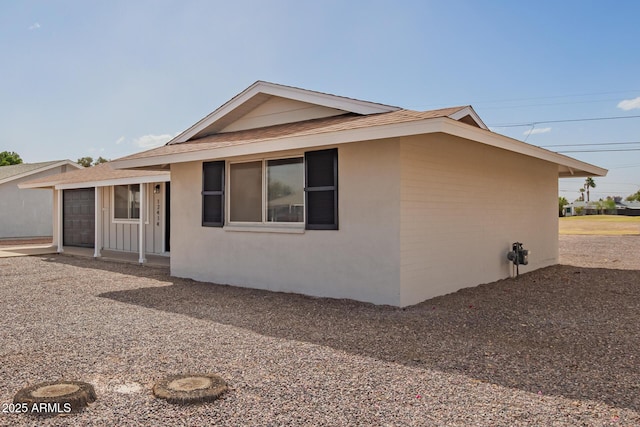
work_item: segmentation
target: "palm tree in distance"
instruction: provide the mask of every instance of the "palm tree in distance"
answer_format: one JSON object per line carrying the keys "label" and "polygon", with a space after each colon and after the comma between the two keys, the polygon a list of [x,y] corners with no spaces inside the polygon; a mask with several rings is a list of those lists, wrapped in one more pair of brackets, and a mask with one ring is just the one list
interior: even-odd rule
{"label": "palm tree in distance", "polygon": [[595,188],[596,186],[595,182],[592,177],[587,177],[584,185],[586,190],[587,196],[587,201],[588,203],[590,199],[589,194],[589,189],[591,188]]}
{"label": "palm tree in distance", "polygon": [[584,195],[585,189],[586,188],[582,187],[579,189],[580,195],[580,199],[578,200],[583,201],[584,201]]}

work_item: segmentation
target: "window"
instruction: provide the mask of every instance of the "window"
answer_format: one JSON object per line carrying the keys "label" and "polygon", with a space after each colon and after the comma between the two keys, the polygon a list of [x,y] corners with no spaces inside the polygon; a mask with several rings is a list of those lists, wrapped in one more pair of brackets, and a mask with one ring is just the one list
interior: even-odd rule
{"label": "window", "polygon": [[301,223],[304,221],[304,190],[303,186],[304,178],[304,167],[302,158],[290,158],[292,159],[271,160],[267,161],[267,222],[278,222]]}
{"label": "window", "polygon": [[338,182],[337,149],[331,149],[308,152],[305,153],[305,161],[306,185],[305,189],[306,229],[327,230],[333,230],[338,229]]}
{"label": "window", "polygon": [[304,219],[304,167],[302,158],[288,158],[283,159],[230,164],[229,183],[230,222],[273,223],[302,223]]}
{"label": "window", "polygon": [[203,189],[202,194],[203,198],[202,209],[202,226],[221,227],[224,225],[224,199],[225,165],[224,161],[217,161],[215,162],[207,162],[203,163]]}
{"label": "window", "polygon": [[114,186],[114,219],[121,220],[132,220],[140,218],[140,184],[132,184],[128,185],[120,185]]}
{"label": "window", "polygon": [[[228,204],[228,220],[229,224],[240,223],[263,224],[304,224],[308,230],[338,230],[338,180],[337,149],[331,149],[308,152],[302,157],[252,161],[240,163],[229,163],[228,182],[225,186],[225,161],[209,162],[203,164],[203,226],[223,227],[225,223],[225,200]],[[225,197],[225,187],[229,194]]]}

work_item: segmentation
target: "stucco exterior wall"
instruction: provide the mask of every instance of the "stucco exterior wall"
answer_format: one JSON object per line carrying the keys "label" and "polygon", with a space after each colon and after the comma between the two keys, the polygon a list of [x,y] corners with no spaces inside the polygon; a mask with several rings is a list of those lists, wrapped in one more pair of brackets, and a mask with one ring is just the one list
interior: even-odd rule
{"label": "stucco exterior wall", "polygon": [[399,281],[400,277],[400,149],[398,140],[385,140],[349,144],[338,147],[339,213],[339,230],[306,230],[302,233],[285,233],[246,231],[231,231],[227,228],[202,227],[202,161],[171,165],[172,187],[171,273],[176,276],[217,283],[338,298],[349,298],[380,304],[400,305]]}
{"label": "stucco exterior wall", "polygon": [[435,296],[453,292],[459,289],[509,277],[511,268],[506,256],[513,242],[523,242],[526,249],[531,250],[529,265],[520,267],[520,273],[558,263],[558,229],[557,210],[558,178],[557,165],[443,134],[402,138],[400,146],[401,165],[401,306],[411,305]]}
{"label": "stucco exterior wall", "polygon": [[62,168],[67,166],[62,166],[1,184],[0,185],[0,199],[2,203],[0,209],[0,238],[18,238],[52,236],[53,232],[52,222],[53,208],[53,198],[51,189],[19,189],[17,184],[63,172]]}

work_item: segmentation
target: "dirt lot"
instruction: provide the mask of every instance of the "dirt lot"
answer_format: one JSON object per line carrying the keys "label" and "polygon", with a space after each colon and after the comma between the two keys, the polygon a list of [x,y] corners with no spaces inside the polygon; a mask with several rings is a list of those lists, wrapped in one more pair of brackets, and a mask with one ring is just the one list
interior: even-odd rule
{"label": "dirt lot", "polygon": [[[166,270],[104,262],[59,255],[0,259],[0,386],[0,405],[9,404],[17,390],[30,384],[63,378],[87,381],[94,385],[99,399],[80,414],[60,417],[36,418],[23,414],[0,413],[0,425],[231,425],[345,425],[492,425],[640,426],[640,257],[640,236],[560,236],[561,260],[564,264],[450,294],[405,309],[208,284],[169,277]],[[164,376],[181,372],[214,372],[227,379],[231,390],[220,401],[200,405],[178,406],[152,397],[152,385]]]}
{"label": "dirt lot", "polygon": [[640,217],[635,217],[612,215],[590,215],[588,216],[577,216],[560,218],[559,223],[559,227],[560,235],[609,235],[613,236],[628,235],[640,235]]}

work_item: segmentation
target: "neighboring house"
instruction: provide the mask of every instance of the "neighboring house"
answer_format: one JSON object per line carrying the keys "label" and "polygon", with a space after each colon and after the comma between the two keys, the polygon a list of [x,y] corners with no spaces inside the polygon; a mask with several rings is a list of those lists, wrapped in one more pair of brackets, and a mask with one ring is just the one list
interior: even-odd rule
{"label": "neighboring house", "polygon": [[95,249],[94,256],[99,257],[102,249],[139,253],[139,262],[144,263],[146,253],[165,254],[170,251],[169,230],[169,203],[170,197],[169,172],[125,170],[113,170],[107,162],[92,167],[31,181],[21,184],[21,188],[40,189],[44,188],[53,189],[54,199],[54,233],[53,242],[58,248],[58,252],[63,252],[65,246],[91,247]]}
{"label": "neighboring house", "polygon": [[171,273],[176,276],[225,284],[401,306],[407,306],[466,287],[510,277],[512,269],[506,255],[515,241],[531,251],[529,265],[520,267],[524,272],[558,263],[558,177],[604,176],[607,170],[491,132],[470,106],[421,112],[259,81],[174,138],[165,146],[115,160],[110,165],[119,169],[141,168],[171,171]]}
{"label": "neighboring house", "polygon": [[53,232],[52,227],[53,198],[50,191],[21,191],[18,186],[24,182],[81,168],[81,166],[69,160],[58,160],[54,161],[35,163],[25,163],[16,165],[0,166],[0,239],[15,239],[35,237],[51,237]]}
{"label": "neighboring house", "polygon": [[631,216],[640,216],[640,202],[634,201],[633,202],[629,201],[625,201],[616,204],[616,210],[618,215]]}

